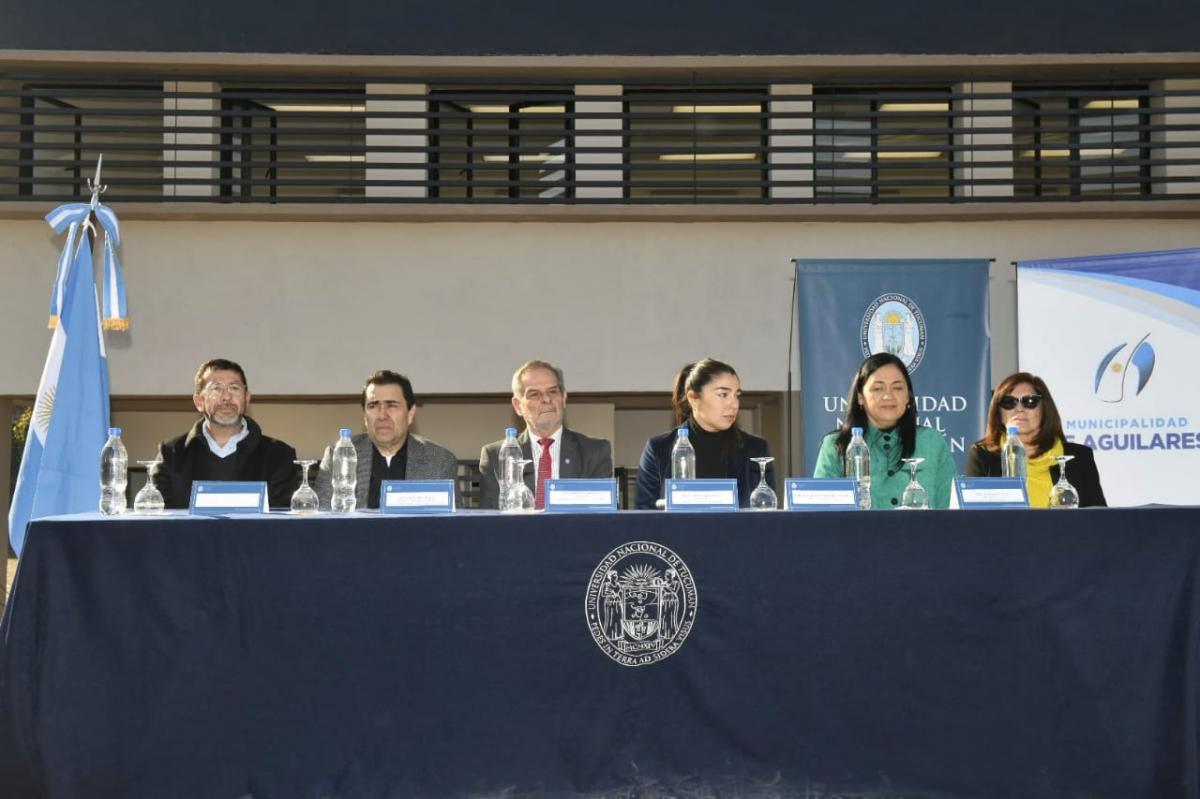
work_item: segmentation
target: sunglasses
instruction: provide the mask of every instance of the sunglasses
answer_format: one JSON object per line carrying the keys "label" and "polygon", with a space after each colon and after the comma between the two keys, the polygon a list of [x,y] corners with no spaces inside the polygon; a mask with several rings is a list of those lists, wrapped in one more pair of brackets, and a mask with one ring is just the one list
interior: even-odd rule
{"label": "sunglasses", "polygon": [[1018,404],[1022,405],[1025,409],[1036,409],[1040,404],[1043,398],[1041,395],[1033,394],[1024,396],[1019,398],[1012,395],[1004,395],[998,402],[999,407],[1005,410],[1013,410]]}

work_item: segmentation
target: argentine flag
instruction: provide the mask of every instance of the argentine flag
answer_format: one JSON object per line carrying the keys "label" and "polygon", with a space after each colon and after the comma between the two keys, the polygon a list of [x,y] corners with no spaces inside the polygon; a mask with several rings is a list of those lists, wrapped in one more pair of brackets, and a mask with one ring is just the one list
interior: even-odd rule
{"label": "argentine flag", "polygon": [[58,230],[69,221],[71,231],[63,261],[68,271],[63,277],[58,326],[54,330],[36,398],[9,516],[10,541],[18,556],[23,548],[28,521],[42,517],[97,510],[99,499],[99,453],[105,442],[109,419],[109,386],[107,362],[100,322],[90,243],[85,230],[86,210],[65,221],[59,210],[46,217]]}

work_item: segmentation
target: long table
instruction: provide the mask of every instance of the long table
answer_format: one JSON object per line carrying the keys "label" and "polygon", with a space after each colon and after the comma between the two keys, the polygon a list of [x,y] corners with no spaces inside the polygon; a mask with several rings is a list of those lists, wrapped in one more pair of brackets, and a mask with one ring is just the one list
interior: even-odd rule
{"label": "long table", "polygon": [[483,513],[428,517],[62,518],[33,523],[0,633],[0,795],[11,799],[441,797],[882,797],[934,799],[1199,796],[1200,508],[1144,508],[1071,511],[945,511],[885,513],[640,513],[512,516]]}

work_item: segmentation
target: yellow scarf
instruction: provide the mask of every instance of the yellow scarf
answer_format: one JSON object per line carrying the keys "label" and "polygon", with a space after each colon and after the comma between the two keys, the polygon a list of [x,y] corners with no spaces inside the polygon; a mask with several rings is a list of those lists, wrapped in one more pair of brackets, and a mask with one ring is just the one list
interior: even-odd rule
{"label": "yellow scarf", "polygon": [[[1049,504],[1049,494],[1054,482],[1051,478],[1050,468],[1056,465],[1055,457],[1062,455],[1064,451],[1062,441],[1056,439],[1052,447],[1036,457],[1027,457],[1027,490],[1029,497],[1030,507],[1039,508],[1047,508]],[[1007,437],[1003,436],[1001,443],[1002,450]]]}

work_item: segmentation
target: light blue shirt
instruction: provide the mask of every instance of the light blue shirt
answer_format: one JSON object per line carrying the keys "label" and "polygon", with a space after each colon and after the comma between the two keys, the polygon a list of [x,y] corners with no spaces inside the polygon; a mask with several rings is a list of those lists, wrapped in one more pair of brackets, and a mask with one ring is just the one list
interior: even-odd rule
{"label": "light blue shirt", "polygon": [[219,458],[225,458],[235,453],[238,443],[249,435],[248,425],[243,417],[241,431],[237,434],[233,436],[222,446],[218,445],[210,433],[207,420],[202,426],[202,432],[208,444],[210,451]]}

